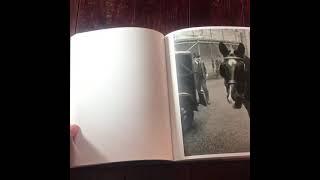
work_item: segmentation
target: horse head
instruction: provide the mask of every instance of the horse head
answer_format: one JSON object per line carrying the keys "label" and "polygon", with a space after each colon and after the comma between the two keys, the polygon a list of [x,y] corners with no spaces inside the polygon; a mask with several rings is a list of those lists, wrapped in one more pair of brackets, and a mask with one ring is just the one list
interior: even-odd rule
{"label": "horse head", "polygon": [[245,100],[246,84],[249,73],[249,64],[245,61],[249,59],[245,55],[245,47],[241,42],[235,50],[231,47],[228,48],[224,43],[220,42],[219,45],[219,49],[224,58],[224,62],[220,66],[220,75],[224,78],[227,95],[227,99],[230,104],[233,104],[233,108],[241,108],[243,101]]}

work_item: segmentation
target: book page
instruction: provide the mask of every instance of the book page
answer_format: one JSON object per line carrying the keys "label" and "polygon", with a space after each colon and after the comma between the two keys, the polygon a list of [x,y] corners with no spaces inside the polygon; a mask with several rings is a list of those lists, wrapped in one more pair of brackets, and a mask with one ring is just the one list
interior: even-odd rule
{"label": "book page", "polygon": [[161,33],[152,30],[140,28],[115,28],[76,34],[71,39],[71,63],[70,92],[70,123],[76,123],[81,129],[74,142],[74,150],[77,154],[75,158],[76,166],[122,161],[139,160],[173,160],[172,153],[170,122],[165,54],[164,37]]}
{"label": "book page", "polygon": [[220,158],[239,157],[250,158],[250,28],[244,27],[199,27],[179,30],[166,35],[167,59],[169,81],[169,91],[171,115],[172,139],[174,151],[174,159],[178,160],[200,158]]}

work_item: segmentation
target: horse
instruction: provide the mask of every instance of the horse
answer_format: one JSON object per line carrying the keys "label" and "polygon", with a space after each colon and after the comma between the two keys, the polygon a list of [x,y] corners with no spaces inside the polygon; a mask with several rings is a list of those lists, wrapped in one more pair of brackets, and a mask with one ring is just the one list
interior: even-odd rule
{"label": "horse", "polygon": [[220,66],[219,71],[220,71],[220,75],[224,78],[225,82],[225,86],[227,94],[227,101],[232,104],[234,109],[240,109],[244,105],[250,117],[250,58],[245,55],[245,47],[243,43],[239,43],[237,49],[228,48],[223,42],[219,42],[219,47],[220,53],[223,55],[224,61]]}

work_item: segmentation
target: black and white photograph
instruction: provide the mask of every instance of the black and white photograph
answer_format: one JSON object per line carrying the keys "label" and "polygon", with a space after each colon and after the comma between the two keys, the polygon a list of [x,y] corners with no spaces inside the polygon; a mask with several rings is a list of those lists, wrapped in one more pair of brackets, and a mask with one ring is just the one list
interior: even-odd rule
{"label": "black and white photograph", "polygon": [[174,34],[174,42],[177,78],[178,82],[179,99],[184,151],[184,156],[250,152],[250,28],[229,28],[225,29],[221,28],[195,28],[178,32]]}

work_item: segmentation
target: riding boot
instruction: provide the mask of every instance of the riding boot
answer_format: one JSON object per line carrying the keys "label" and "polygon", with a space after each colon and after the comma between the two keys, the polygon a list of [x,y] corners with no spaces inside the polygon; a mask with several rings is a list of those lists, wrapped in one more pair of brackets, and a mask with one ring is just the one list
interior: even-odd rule
{"label": "riding boot", "polygon": [[209,93],[207,89],[205,92],[205,94],[208,106],[209,105],[211,104],[209,100]]}
{"label": "riding boot", "polygon": [[203,105],[203,106],[207,106],[206,94],[202,89],[199,93],[198,91],[199,101],[199,103]]}

